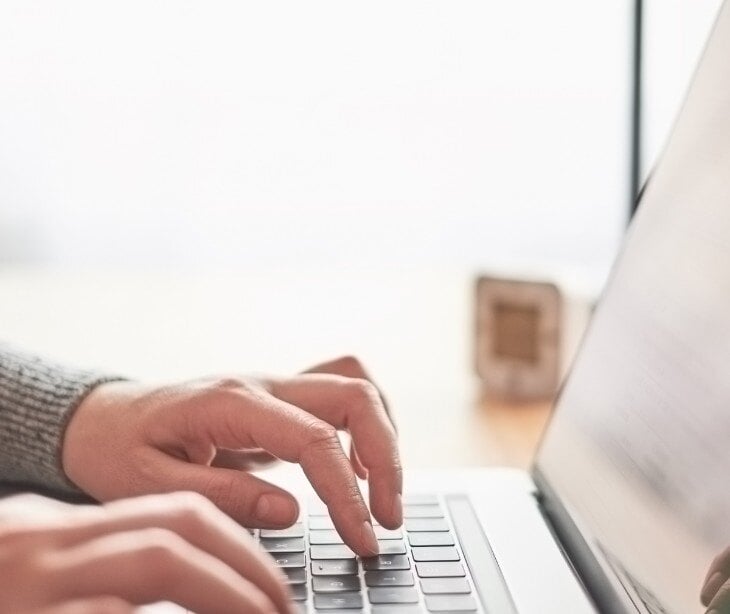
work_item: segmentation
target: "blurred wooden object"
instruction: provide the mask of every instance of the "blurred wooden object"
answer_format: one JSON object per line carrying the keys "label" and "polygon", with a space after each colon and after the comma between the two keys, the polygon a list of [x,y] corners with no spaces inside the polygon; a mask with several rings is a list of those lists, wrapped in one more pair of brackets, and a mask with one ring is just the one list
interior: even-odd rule
{"label": "blurred wooden object", "polygon": [[553,283],[532,280],[481,276],[476,280],[475,305],[476,318],[475,359],[476,371],[482,381],[484,394],[490,397],[510,401],[542,400],[551,398],[558,388],[561,357],[562,315],[562,298],[559,288]]}

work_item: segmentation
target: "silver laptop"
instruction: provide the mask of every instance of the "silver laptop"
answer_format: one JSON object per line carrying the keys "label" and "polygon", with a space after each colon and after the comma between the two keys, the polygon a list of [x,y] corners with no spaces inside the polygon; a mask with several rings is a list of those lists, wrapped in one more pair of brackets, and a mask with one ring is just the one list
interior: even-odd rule
{"label": "silver laptop", "polygon": [[[360,561],[340,540],[323,508],[311,505],[296,525],[284,531],[258,531],[257,537],[285,571],[302,611],[408,614],[419,612],[478,612],[487,614],[704,613],[700,598],[704,578],[713,560],[730,545],[730,4],[724,4],[667,147],[646,188],[622,252],[559,400],[531,472],[491,469],[406,475],[404,527],[392,532],[376,526],[382,555]],[[724,568],[730,576],[730,555]]]}

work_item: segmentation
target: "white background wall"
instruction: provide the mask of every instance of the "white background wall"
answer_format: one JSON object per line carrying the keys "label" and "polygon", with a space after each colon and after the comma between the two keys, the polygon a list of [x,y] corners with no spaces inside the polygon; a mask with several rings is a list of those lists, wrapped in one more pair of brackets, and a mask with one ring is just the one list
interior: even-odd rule
{"label": "white background wall", "polygon": [[642,174],[644,179],[650,171],[662,149],[682,102],[691,78],[719,9],[723,0],[644,0],[644,78],[643,133],[644,149],[642,153]]}
{"label": "white background wall", "polygon": [[486,1],[436,2],[397,0],[355,3],[338,0],[243,2],[237,0],[210,2],[135,0],[114,3],[89,0],[41,1],[6,0],[0,4],[0,259],[75,266],[120,266],[363,267],[452,265],[461,269],[487,267],[497,261],[566,262],[605,267],[614,252],[624,224],[627,191],[630,2],[587,2],[580,0],[509,2]]}

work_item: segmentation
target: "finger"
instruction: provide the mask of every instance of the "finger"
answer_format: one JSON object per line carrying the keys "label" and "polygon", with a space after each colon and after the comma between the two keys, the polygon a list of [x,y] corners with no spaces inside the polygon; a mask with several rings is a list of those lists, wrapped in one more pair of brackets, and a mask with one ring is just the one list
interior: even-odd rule
{"label": "finger", "polygon": [[[321,363],[302,372],[305,373],[319,373],[339,375],[346,377],[360,379],[364,379],[374,384],[376,383],[359,360],[352,356],[344,356],[333,360]],[[384,408],[395,428],[397,428],[393,420],[387,400],[380,389],[378,388],[382,403]]]}
{"label": "finger", "polygon": [[182,490],[192,490],[202,495],[241,525],[252,528],[280,529],[291,526],[299,516],[299,508],[296,499],[288,492],[258,477],[241,471],[224,468],[199,466],[181,461],[161,454],[155,462],[164,479],[160,478],[154,487],[171,491]]}
{"label": "finger", "polygon": [[304,410],[334,426],[349,431],[356,447],[359,460],[368,471],[368,481],[370,493],[370,507],[374,516],[387,528],[397,528],[402,522],[402,472],[395,432],[386,415],[375,388],[364,380],[325,374],[304,374],[296,377],[270,381],[271,389],[275,396]]}
{"label": "finger", "polygon": [[135,610],[134,606],[128,602],[120,598],[111,596],[104,596],[87,599],[83,599],[70,601],[38,610],[34,610],[31,614],[132,614]]}
{"label": "finger", "polygon": [[248,533],[199,494],[190,492],[181,492],[167,495],[152,495],[110,503],[99,509],[103,513],[94,518],[68,523],[51,533],[55,543],[62,547],[71,547],[107,534],[158,527],[171,531],[193,546],[213,556],[258,586],[282,611],[286,611],[290,598],[283,575],[266,554],[260,550]]}
{"label": "finger", "polygon": [[730,575],[730,547],[727,547],[713,559],[707,572],[705,579],[706,584],[715,573],[720,572],[726,575]]}
{"label": "finger", "polygon": [[277,461],[276,457],[263,450],[240,450],[218,449],[211,465],[215,467],[234,469],[242,471],[252,471],[261,469],[266,467]]}
{"label": "finger", "polygon": [[701,603],[706,606],[710,603],[722,586],[728,579],[727,575],[718,571],[713,574],[705,583],[701,592]]}
{"label": "finger", "polygon": [[118,596],[133,604],[147,604],[159,601],[171,601],[201,614],[241,611],[271,614],[277,610],[269,598],[253,584],[217,558],[195,547],[171,531],[155,528],[109,534],[70,548],[59,550],[55,556],[44,557],[44,563],[50,572],[47,576],[46,585],[51,594],[63,599],[80,599],[101,593]]}
{"label": "finger", "polygon": [[708,605],[707,604],[708,612],[717,612],[717,614],[724,613],[730,611],[730,583],[725,582],[716,592]]}
{"label": "finger", "polygon": [[368,471],[363,465],[358,455],[353,441],[350,441],[350,459],[353,469],[358,477],[363,480],[367,480],[368,476]]}
{"label": "finger", "polygon": [[[173,486],[179,484],[200,493],[214,501],[218,507],[245,526],[264,528],[282,528],[291,525],[298,516],[298,504],[290,494],[256,477],[237,471],[191,465],[175,459],[166,458],[163,465],[166,485]],[[331,484],[325,483],[327,467],[319,467],[317,476],[305,470],[323,501],[336,501],[328,506],[335,526],[347,544],[358,554],[369,556],[377,552],[377,541],[374,535],[363,536],[363,524],[367,522],[367,530],[372,531],[368,513],[355,482],[351,488],[356,489],[343,493],[337,492],[337,483],[342,480],[337,476],[331,477]],[[358,512],[355,520],[342,503],[345,495],[360,500],[354,504]],[[347,471],[352,475],[352,469],[347,458],[340,448],[342,459],[335,462],[348,465]],[[301,465],[311,467],[314,463],[304,460]],[[348,501],[349,506],[353,506],[353,501]]]}
{"label": "finger", "polygon": [[[185,430],[177,435],[180,441],[189,441],[195,438],[211,441],[218,448],[262,447],[283,460],[300,464],[315,491],[328,507],[336,528],[347,544],[357,553],[367,557],[378,552],[378,546],[371,524],[369,511],[363,500],[351,465],[341,445],[335,428],[297,407],[271,396],[262,388],[252,389],[246,385],[216,388],[202,393],[206,398],[195,398],[177,410],[189,413],[182,421],[186,426]],[[230,480],[224,486],[221,508],[225,510],[231,499],[231,491],[237,497],[245,495],[239,488],[224,490],[233,486]],[[205,412],[200,411],[200,404],[206,404]],[[211,498],[217,505],[220,499],[215,496]],[[215,495],[219,486],[215,483],[213,490]],[[198,491],[199,486],[187,486]]]}

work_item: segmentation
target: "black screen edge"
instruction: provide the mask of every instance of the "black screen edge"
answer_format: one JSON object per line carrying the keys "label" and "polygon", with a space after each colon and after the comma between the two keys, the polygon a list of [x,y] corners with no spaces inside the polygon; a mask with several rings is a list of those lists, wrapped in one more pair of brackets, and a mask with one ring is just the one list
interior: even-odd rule
{"label": "black screen edge", "polygon": [[541,509],[566,556],[601,614],[635,614],[639,611],[625,590],[621,589],[622,583],[617,575],[613,583],[608,576],[610,566],[606,560],[602,565],[595,551],[591,549],[571,517],[539,468],[535,466],[532,471],[532,476],[538,489],[538,498]]}

